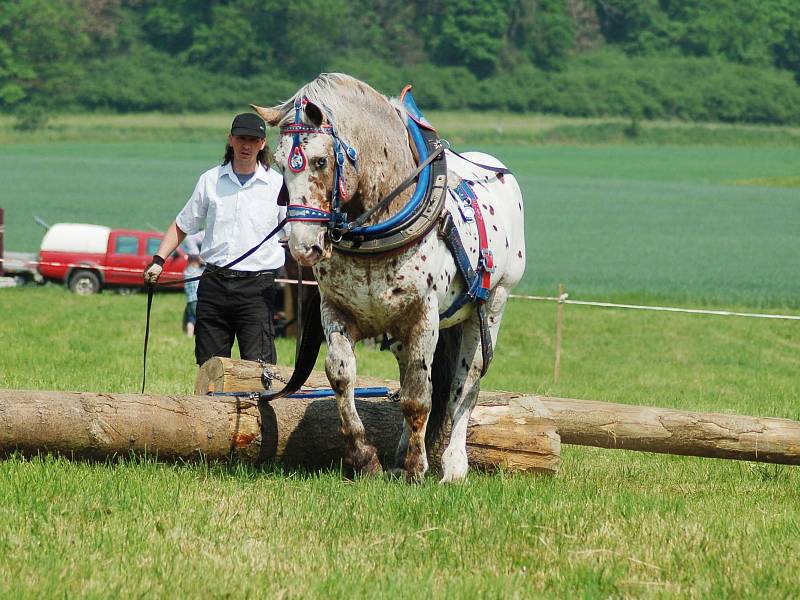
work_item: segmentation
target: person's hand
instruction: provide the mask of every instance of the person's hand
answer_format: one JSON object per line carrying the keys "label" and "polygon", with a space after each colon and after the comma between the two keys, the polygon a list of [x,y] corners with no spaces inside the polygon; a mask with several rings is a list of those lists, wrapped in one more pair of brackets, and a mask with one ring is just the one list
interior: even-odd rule
{"label": "person's hand", "polygon": [[145,283],[151,284],[155,284],[158,280],[162,272],[165,260],[160,255],[154,255],[152,261],[144,271],[143,276]]}

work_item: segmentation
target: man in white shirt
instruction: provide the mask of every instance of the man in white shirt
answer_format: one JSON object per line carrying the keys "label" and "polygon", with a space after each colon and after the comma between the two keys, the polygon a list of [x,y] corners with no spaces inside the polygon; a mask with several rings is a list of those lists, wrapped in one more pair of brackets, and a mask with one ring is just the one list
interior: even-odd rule
{"label": "man in white shirt", "polygon": [[235,336],[238,341],[241,358],[249,360],[261,360],[274,364],[277,359],[274,344],[273,309],[275,290],[274,278],[284,264],[284,252],[276,235],[232,269],[221,268],[257,245],[285,217],[286,209],[282,176],[268,167],[266,155],[266,130],[264,121],[255,113],[243,113],[234,118],[222,164],[203,173],[187,203],[168,228],[153,261],[144,271],[144,281],[155,284],[161,273],[165,256],[169,256],[188,234],[193,234],[205,227],[205,237],[202,244],[201,257],[210,273],[201,279],[198,291],[197,324],[195,331],[195,353],[198,366],[215,355],[229,357]]}

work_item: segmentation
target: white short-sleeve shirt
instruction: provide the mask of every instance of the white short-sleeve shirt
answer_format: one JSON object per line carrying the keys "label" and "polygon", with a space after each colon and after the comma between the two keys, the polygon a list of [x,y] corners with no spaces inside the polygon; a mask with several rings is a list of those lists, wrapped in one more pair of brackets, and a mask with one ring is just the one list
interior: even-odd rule
{"label": "white short-sleeve shirt", "polygon": [[[201,257],[206,263],[217,266],[224,266],[245,253],[264,239],[286,215],[286,206],[278,206],[278,197],[283,181],[280,174],[259,164],[254,175],[242,186],[232,168],[232,163],[211,168],[201,175],[193,192],[185,206],[176,217],[176,226],[186,234],[194,234],[205,226],[206,231],[202,246]],[[279,242],[279,237],[285,237],[289,226],[266,242],[255,253],[230,268],[246,271],[257,271],[280,268],[284,265],[284,251]]]}

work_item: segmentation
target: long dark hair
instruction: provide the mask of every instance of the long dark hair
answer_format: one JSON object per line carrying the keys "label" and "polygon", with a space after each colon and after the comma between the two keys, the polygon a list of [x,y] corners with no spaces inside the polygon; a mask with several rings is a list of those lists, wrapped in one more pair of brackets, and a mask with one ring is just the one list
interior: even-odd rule
{"label": "long dark hair", "polygon": [[[257,157],[257,162],[261,164],[265,169],[269,168],[270,163],[269,158],[268,145],[265,145],[263,149],[258,152]],[[234,151],[231,145],[226,143],[225,151],[222,163],[223,167],[232,161],[234,157]]]}

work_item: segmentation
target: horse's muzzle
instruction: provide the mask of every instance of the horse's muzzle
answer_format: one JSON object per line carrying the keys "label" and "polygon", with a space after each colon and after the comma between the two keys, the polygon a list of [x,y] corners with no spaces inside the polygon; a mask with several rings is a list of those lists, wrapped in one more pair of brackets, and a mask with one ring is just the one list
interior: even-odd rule
{"label": "horse's muzzle", "polygon": [[291,252],[295,259],[300,265],[308,267],[314,266],[323,256],[323,249],[316,245],[313,245],[312,247],[300,252],[295,251]]}
{"label": "horse's muzzle", "polygon": [[300,265],[309,267],[314,265],[321,260],[329,258],[331,254],[332,250],[331,244],[327,237],[325,229],[321,229],[318,234],[310,239],[290,241],[290,249],[293,256]]}

